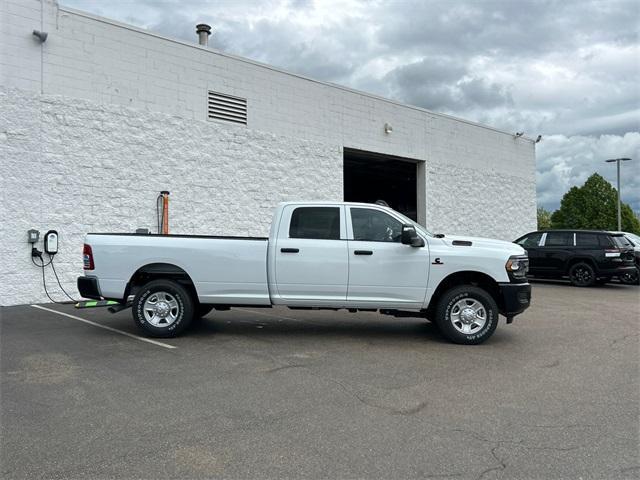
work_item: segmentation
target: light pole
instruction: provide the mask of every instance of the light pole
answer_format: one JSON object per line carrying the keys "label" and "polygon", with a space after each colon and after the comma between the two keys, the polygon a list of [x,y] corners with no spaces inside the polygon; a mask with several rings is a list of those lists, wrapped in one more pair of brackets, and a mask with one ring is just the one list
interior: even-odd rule
{"label": "light pole", "polygon": [[617,213],[617,217],[618,231],[621,231],[621,200],[620,177],[620,161],[629,161],[633,159],[629,158],[618,158],[616,159],[609,159],[605,161],[608,163],[616,162],[617,166],[617,192],[618,198]]}

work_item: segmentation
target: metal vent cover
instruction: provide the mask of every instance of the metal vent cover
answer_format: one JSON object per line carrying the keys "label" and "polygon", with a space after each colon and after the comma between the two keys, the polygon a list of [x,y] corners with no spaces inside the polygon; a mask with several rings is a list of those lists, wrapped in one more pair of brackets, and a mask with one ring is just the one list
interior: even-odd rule
{"label": "metal vent cover", "polygon": [[247,100],[244,98],[237,97],[213,91],[208,91],[208,118],[210,119],[226,121],[246,125],[247,123]]}

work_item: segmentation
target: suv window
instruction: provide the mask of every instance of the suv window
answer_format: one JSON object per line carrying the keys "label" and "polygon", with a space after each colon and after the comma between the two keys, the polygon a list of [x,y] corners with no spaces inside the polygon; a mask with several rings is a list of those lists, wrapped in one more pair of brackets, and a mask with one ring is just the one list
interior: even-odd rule
{"label": "suv window", "polygon": [[402,223],[384,212],[377,210],[362,208],[350,208],[354,240],[367,241],[392,242],[401,242]]}
{"label": "suv window", "polygon": [[605,235],[600,235],[598,236],[599,244],[600,246],[606,248],[614,246],[609,236]]}
{"label": "suv window", "polygon": [[576,232],[576,246],[587,247],[599,247],[599,241],[598,239],[599,235],[592,233],[584,233]]}
{"label": "suv window", "polygon": [[524,248],[536,247],[538,246],[543,234],[542,232],[537,232],[526,236],[520,239],[517,243]]}
{"label": "suv window", "polygon": [[548,232],[546,237],[545,246],[573,246],[573,232]]}
{"label": "suv window", "polygon": [[293,212],[291,218],[289,233],[289,238],[323,239],[340,240],[340,211],[339,207],[298,207]]}

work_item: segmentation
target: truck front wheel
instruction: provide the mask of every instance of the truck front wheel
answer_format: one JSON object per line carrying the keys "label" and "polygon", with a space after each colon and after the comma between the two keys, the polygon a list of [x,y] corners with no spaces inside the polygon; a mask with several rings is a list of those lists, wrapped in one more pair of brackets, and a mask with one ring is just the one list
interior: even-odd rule
{"label": "truck front wheel", "polygon": [[149,335],[155,337],[174,337],[178,335],[191,323],[194,313],[194,301],[186,289],[174,281],[161,279],[152,281],[143,286],[135,296],[132,306],[133,317],[136,324]]}
{"label": "truck front wheel", "polygon": [[441,333],[454,343],[470,345],[482,343],[494,333],[498,323],[498,308],[496,302],[489,293],[478,287],[465,285],[452,288],[444,293],[439,300],[436,313],[436,322]]}

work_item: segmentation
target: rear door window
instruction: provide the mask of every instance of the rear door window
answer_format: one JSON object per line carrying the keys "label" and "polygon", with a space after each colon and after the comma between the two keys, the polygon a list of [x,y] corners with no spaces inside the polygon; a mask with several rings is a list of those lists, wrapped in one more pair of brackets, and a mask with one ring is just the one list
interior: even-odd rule
{"label": "rear door window", "polygon": [[340,239],[340,207],[298,207],[292,213],[289,231],[289,238],[337,240]]}
{"label": "rear door window", "polygon": [[573,246],[573,232],[548,232],[546,237],[545,246],[548,247]]}

